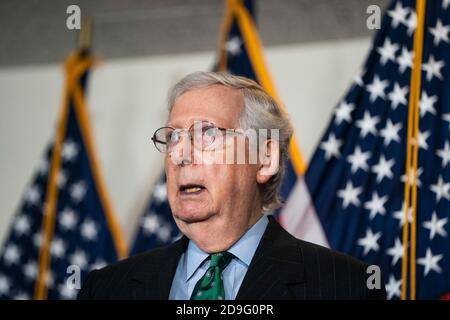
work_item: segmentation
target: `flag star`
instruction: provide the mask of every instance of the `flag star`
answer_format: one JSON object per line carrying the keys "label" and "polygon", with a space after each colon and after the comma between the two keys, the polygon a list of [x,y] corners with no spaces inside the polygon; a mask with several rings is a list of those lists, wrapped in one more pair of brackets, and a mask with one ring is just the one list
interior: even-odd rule
{"label": "flag star", "polygon": [[13,300],[28,300],[30,299],[29,295],[26,292],[20,291],[18,293],[14,295]]}
{"label": "flag star", "polygon": [[59,238],[55,238],[51,241],[50,248],[50,254],[56,258],[62,258],[64,255],[67,249],[67,247],[63,240]]}
{"label": "flag star", "polygon": [[448,114],[443,114],[442,117],[443,120],[449,122],[449,131],[450,129],[450,113],[446,113]]}
{"label": "flag star", "polygon": [[433,43],[435,46],[439,45],[440,41],[445,41],[443,42],[449,43],[450,42],[449,35],[450,29],[450,25],[445,25],[445,27],[440,19],[438,19],[435,27],[433,28],[429,28],[429,32],[433,35],[434,38]]}
{"label": "flag star", "polygon": [[443,9],[446,10],[450,3],[450,0],[443,0],[442,5]]}
{"label": "flag star", "polygon": [[78,221],[77,216],[73,210],[67,207],[65,207],[60,213],[59,222],[63,229],[66,231],[70,230],[74,228]]}
{"label": "flag star", "polygon": [[44,276],[46,286],[49,288],[52,288],[54,286],[54,282],[55,278],[54,274],[50,269]]}
{"label": "flag star", "polygon": [[60,295],[63,300],[70,300],[75,299],[78,293],[78,290],[75,288],[69,287],[67,283],[65,282],[58,286],[58,291]]}
{"label": "flag star", "polygon": [[370,219],[373,219],[377,214],[384,215],[385,215],[386,211],[384,207],[384,206],[388,199],[388,196],[379,197],[379,196],[375,191],[372,196],[372,199],[364,204],[364,208],[370,211]]}
{"label": "flag star", "polygon": [[436,111],[434,107],[435,102],[436,103],[438,99],[436,95],[430,96],[424,91],[423,90],[421,97],[419,105],[420,105],[420,116],[422,117],[428,112],[434,115],[436,115]]}
{"label": "flag star", "polygon": [[408,86],[400,87],[399,83],[395,83],[393,91],[388,94],[388,98],[391,102],[391,106],[395,111],[397,107],[400,103],[401,104],[406,106],[408,102],[407,101],[406,96],[408,92],[409,91]]}
{"label": "flag star", "polygon": [[376,126],[379,121],[379,116],[374,116],[372,117],[369,112],[370,111],[365,111],[363,118],[357,121],[356,122],[356,126],[361,129],[361,134],[362,138],[365,138],[368,133],[370,133],[374,135],[378,135],[377,134]]}
{"label": "flag star", "polygon": [[389,144],[393,141],[400,143],[400,139],[399,132],[402,128],[402,124],[399,122],[394,125],[390,119],[388,119],[386,125],[386,127],[380,131],[380,135],[383,137],[385,146],[389,146]]}
{"label": "flag star", "polygon": [[[412,183],[414,178],[415,180],[416,178],[416,185],[419,187],[421,187],[420,175],[422,174],[423,170],[423,168],[418,168],[417,173],[416,175],[413,168],[411,168],[409,172],[409,182]],[[401,181],[404,183],[406,183],[406,174],[405,174],[401,176]]]}
{"label": "flag star", "polygon": [[88,258],[85,252],[79,249],[77,249],[70,257],[69,259],[71,264],[74,265],[78,266],[80,269],[84,269],[87,266],[88,262]]}
{"label": "flag star", "polygon": [[335,111],[335,121],[336,125],[340,125],[343,121],[345,121],[349,123],[351,122],[351,113],[354,109],[355,108],[354,104],[343,101]]}
{"label": "flag star", "polygon": [[399,238],[396,238],[395,243],[395,245],[387,250],[387,254],[391,256],[392,256],[392,266],[393,266],[397,263],[399,259],[403,257],[404,253],[404,248]]}
{"label": "flag star", "polygon": [[437,183],[430,186],[431,191],[435,193],[436,195],[436,202],[439,202],[443,197],[448,200],[450,200],[450,183],[445,183],[442,177],[443,176],[439,176]]}
{"label": "flag star", "polygon": [[34,246],[38,247],[39,248],[41,246],[42,242],[42,233],[38,231],[38,232],[33,235],[33,242]]}
{"label": "flag star", "polygon": [[356,76],[355,76],[354,80],[357,85],[361,87],[365,86],[364,85],[363,79],[362,78],[365,72],[364,70],[360,70]]}
{"label": "flag star", "polygon": [[377,183],[379,183],[386,177],[390,179],[392,179],[393,178],[392,167],[395,163],[395,159],[393,158],[388,161],[386,159],[384,155],[381,155],[380,158],[379,162],[375,165],[373,166],[372,171],[377,175],[376,179]]}
{"label": "flag star", "polygon": [[437,233],[443,237],[447,237],[447,235],[446,231],[444,227],[448,221],[447,217],[440,219],[438,219],[436,212],[433,212],[431,219],[432,220],[426,221],[423,223],[423,227],[429,230],[430,230],[430,240],[432,240]]}
{"label": "flag star", "polygon": [[230,54],[235,56],[241,53],[241,46],[243,43],[239,37],[237,36],[235,36],[226,42],[226,49]]}
{"label": "flag star", "polygon": [[41,175],[43,175],[47,173],[48,171],[49,163],[48,165],[48,160],[46,158],[42,158],[38,166],[38,173]]}
{"label": "flag star", "polygon": [[438,273],[441,273],[442,271],[438,263],[443,258],[442,254],[437,255],[433,255],[431,250],[429,247],[426,252],[426,253],[425,257],[417,259],[417,263],[423,266],[424,266],[424,276],[428,276],[426,275],[432,270]]}
{"label": "flag star", "polygon": [[442,162],[442,166],[445,168],[450,161],[450,145],[448,141],[446,141],[444,146],[442,149],[438,149],[436,152],[437,156],[438,156],[441,158]]}
{"label": "flag star", "polygon": [[86,185],[83,181],[79,181],[79,182],[72,184],[70,188],[70,195],[72,199],[76,202],[80,202],[83,198],[84,197],[87,190],[87,186]]}
{"label": "flag star", "polygon": [[367,255],[371,250],[375,251],[378,251],[379,249],[378,241],[382,234],[381,232],[378,232],[374,234],[369,228],[366,232],[365,237],[358,239],[358,245],[364,247],[364,255]]}
{"label": "flag star", "polygon": [[412,10],[411,9],[409,18],[407,19],[405,24],[407,28],[407,32],[408,36],[411,36],[414,32],[417,26],[417,16],[415,12],[415,11]]}
{"label": "flag star", "polygon": [[94,221],[90,219],[86,219],[81,225],[81,234],[83,238],[89,241],[95,241],[97,238],[98,233],[98,229],[97,225]]}
{"label": "flag star", "polygon": [[144,233],[148,234],[152,234],[156,232],[156,231],[160,226],[160,224],[159,219],[157,215],[151,212],[149,213],[151,214],[146,215],[143,217],[142,226]]}
{"label": "flag star", "polygon": [[384,65],[390,60],[394,62],[395,60],[395,56],[396,52],[399,48],[399,45],[391,42],[390,38],[386,38],[384,42],[382,47],[377,47],[377,52],[381,55],[381,59],[380,61],[382,65]]}
{"label": "flag star", "polygon": [[387,298],[390,300],[395,297],[400,297],[401,295],[401,289],[402,281],[401,279],[397,281],[392,275],[389,278],[389,282],[387,283],[385,287],[387,294]]}
{"label": "flag star", "polygon": [[379,97],[384,99],[385,97],[385,90],[388,85],[389,85],[389,81],[387,80],[382,80],[377,76],[379,75],[375,75],[375,76],[372,83],[368,85],[367,85],[366,89],[370,94],[370,101],[373,102]]}
{"label": "flag star", "polygon": [[403,74],[406,69],[407,68],[412,68],[413,58],[414,54],[413,51],[408,51],[406,47],[403,47],[400,55],[397,59],[397,63],[399,64],[399,71]]}
{"label": "flag star", "polygon": [[433,55],[430,55],[428,60],[427,63],[423,64],[422,68],[426,73],[426,77],[427,81],[430,81],[433,77],[434,76],[442,80],[443,78],[441,71],[441,70],[444,66],[444,62],[442,60],[438,61],[434,59]]}
{"label": "flag star", "polygon": [[23,268],[23,272],[28,279],[33,280],[35,279],[37,275],[38,269],[37,263],[34,261],[29,261]]}
{"label": "flag star", "polygon": [[164,202],[167,198],[167,187],[166,183],[158,183],[155,188],[153,195],[154,200],[158,203],[160,203]]}
{"label": "flag star", "polygon": [[6,295],[9,293],[10,287],[11,284],[9,279],[5,276],[1,274],[0,275],[0,295]]}
{"label": "flag star", "polygon": [[[405,223],[405,203],[403,202],[401,209],[393,213],[393,217],[398,220],[399,220],[399,227],[403,227],[403,226]],[[412,215],[412,208],[410,207],[408,211],[408,223],[412,223],[413,218]]]}
{"label": "flag star", "polygon": [[327,141],[322,141],[320,145],[321,149],[325,150],[325,159],[328,160],[333,156],[337,158],[341,157],[340,156],[340,152],[339,149],[342,144],[343,144],[342,140],[337,140],[334,134],[335,133],[330,133],[329,137]]}
{"label": "flag star", "polygon": [[[430,130],[428,130],[424,132],[419,131],[418,134],[418,142],[419,148],[426,150],[428,150],[428,145],[427,140],[430,136],[431,134]],[[415,143],[415,141],[413,137],[412,142],[414,145]]]}
{"label": "flag star", "polygon": [[170,226],[169,225],[165,225],[157,229],[156,234],[160,241],[165,242],[169,241],[170,237],[171,239],[171,234],[172,230]]}
{"label": "flag star", "polygon": [[351,181],[348,181],[346,185],[345,189],[338,190],[337,196],[343,200],[343,208],[345,209],[351,204],[352,204],[357,207],[360,205],[360,201],[357,197],[363,192],[362,187],[354,187]]}
{"label": "flag star", "polygon": [[402,7],[401,3],[397,2],[395,7],[393,10],[389,10],[387,13],[392,19],[391,23],[393,28],[395,28],[399,25],[400,21],[402,23],[406,23],[406,17],[409,13],[409,9],[406,7]]}
{"label": "flag star", "polygon": [[70,140],[66,140],[63,144],[62,149],[62,156],[63,160],[68,161],[72,161],[77,155],[79,150],[78,146],[74,141]]}
{"label": "flag star", "polygon": [[25,194],[25,200],[28,204],[32,205],[36,205],[38,202],[41,196],[39,188],[35,185],[28,188]]}
{"label": "flag star", "polygon": [[3,258],[6,264],[9,265],[18,264],[20,259],[21,253],[19,247],[16,245],[11,243],[7,245],[3,254]]}
{"label": "flag star", "polygon": [[30,219],[26,216],[22,214],[17,218],[17,219],[14,224],[13,227],[14,232],[19,236],[21,236],[29,232],[31,224],[30,221]]}
{"label": "flag star", "polygon": [[364,152],[363,153],[359,145],[355,149],[354,153],[350,155],[347,157],[347,161],[351,164],[351,171],[353,175],[359,169],[366,171],[368,170],[368,166],[367,162],[370,157],[370,151]]}
{"label": "flag star", "polygon": [[60,189],[64,188],[67,182],[67,176],[64,170],[60,170],[57,177],[57,184]]}

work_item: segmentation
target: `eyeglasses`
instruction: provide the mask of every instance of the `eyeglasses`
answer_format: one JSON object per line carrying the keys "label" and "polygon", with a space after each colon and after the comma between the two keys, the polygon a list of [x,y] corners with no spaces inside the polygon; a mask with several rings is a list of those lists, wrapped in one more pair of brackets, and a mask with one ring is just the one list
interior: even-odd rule
{"label": "eyeglasses", "polygon": [[157,150],[163,153],[170,153],[177,144],[181,141],[182,133],[186,132],[194,145],[194,147],[203,150],[213,149],[215,145],[215,142],[223,142],[226,135],[226,133],[235,134],[241,133],[234,129],[230,129],[218,127],[212,123],[207,121],[197,121],[188,129],[178,129],[168,126],[162,127],[156,130],[151,138]]}

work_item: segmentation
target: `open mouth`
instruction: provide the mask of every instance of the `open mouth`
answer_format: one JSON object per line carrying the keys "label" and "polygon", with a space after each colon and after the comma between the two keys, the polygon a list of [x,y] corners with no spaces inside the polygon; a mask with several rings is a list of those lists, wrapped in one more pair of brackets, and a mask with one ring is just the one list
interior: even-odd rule
{"label": "open mouth", "polygon": [[180,193],[184,195],[194,195],[199,194],[206,189],[203,185],[195,184],[188,184],[184,185],[181,185],[179,189]]}

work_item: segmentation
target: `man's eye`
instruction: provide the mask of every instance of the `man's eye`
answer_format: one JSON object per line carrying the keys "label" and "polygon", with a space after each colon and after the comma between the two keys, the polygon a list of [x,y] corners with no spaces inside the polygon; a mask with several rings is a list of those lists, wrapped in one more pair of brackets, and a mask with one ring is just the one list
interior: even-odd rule
{"label": "man's eye", "polygon": [[170,141],[173,142],[177,142],[179,139],[179,133],[177,132],[173,132],[170,136]]}
{"label": "man's eye", "polygon": [[208,137],[214,137],[216,134],[216,128],[208,128],[204,131],[204,135]]}

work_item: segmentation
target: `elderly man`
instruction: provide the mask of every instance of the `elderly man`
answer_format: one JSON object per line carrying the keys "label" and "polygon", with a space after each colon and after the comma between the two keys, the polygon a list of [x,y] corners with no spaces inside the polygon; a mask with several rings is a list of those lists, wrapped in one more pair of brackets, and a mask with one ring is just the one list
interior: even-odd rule
{"label": "elderly man", "polygon": [[169,118],[167,124],[156,131],[152,139],[157,149],[165,154],[168,198],[175,222],[183,235],[181,239],[166,247],[158,248],[90,273],[79,295],[80,299],[257,299],[385,299],[384,287],[369,289],[366,283],[366,265],[350,257],[295,238],[284,230],[269,213],[280,205],[278,193],[282,179],[292,130],[288,117],[259,85],[249,79],[218,73],[202,72],[188,75],[174,86],[169,96]]}

